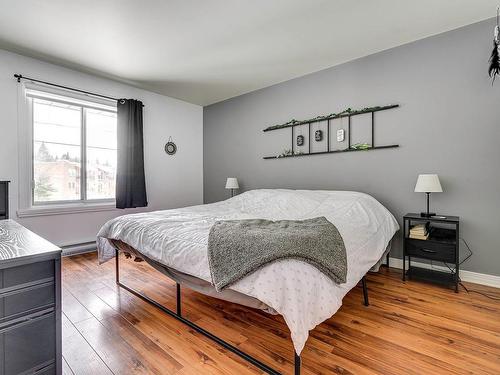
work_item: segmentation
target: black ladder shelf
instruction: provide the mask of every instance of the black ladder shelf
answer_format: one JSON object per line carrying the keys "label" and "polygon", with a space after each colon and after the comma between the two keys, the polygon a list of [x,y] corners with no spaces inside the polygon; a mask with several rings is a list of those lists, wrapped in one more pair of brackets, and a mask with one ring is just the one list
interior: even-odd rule
{"label": "black ladder shelf", "polygon": [[[291,154],[274,156],[264,156],[263,159],[278,159],[292,157],[298,157],[315,155],[339,153],[343,152],[366,151],[378,149],[398,148],[398,144],[375,146],[374,132],[375,120],[375,112],[382,111],[399,107],[398,103],[392,105],[371,107],[358,110],[347,110],[337,114],[333,114],[300,121],[293,120],[287,123],[278,125],[271,126],[263,130],[265,132],[287,128],[291,128]],[[371,143],[370,147],[361,149],[353,148],[351,142],[351,117],[359,115],[366,114],[371,112]],[[330,121],[333,119],[344,118],[348,117],[348,127],[347,131],[348,145],[347,149],[335,150],[331,150],[330,143]],[[311,152],[311,124],[324,121],[327,121],[326,128],[327,149],[325,151]],[[295,126],[308,125],[308,153],[295,153]]]}

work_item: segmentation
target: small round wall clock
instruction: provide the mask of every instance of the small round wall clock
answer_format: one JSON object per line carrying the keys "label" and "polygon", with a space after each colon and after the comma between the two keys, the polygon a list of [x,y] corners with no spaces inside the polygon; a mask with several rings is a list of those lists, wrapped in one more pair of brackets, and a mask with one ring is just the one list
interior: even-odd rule
{"label": "small round wall clock", "polygon": [[172,137],[169,137],[169,138],[164,148],[166,153],[169,155],[173,155],[176,153],[177,149],[177,148],[176,144],[172,141]]}

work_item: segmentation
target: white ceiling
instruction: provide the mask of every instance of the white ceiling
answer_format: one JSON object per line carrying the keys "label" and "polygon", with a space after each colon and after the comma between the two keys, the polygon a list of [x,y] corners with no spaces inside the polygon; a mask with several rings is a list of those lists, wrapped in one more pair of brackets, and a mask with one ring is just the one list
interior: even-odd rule
{"label": "white ceiling", "polygon": [[249,0],[0,0],[0,47],[80,70],[128,82],[136,86],[201,105],[206,105],[399,45],[495,16],[497,0]]}

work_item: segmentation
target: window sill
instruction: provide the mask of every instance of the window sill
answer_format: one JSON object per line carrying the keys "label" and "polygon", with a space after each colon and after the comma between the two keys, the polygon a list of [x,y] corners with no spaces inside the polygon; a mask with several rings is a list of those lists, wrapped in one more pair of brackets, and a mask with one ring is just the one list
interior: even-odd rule
{"label": "window sill", "polygon": [[92,212],[116,210],[115,202],[107,202],[105,203],[75,203],[56,205],[34,206],[29,208],[21,209],[17,210],[17,215],[19,218],[30,217],[54,215],[69,214]]}

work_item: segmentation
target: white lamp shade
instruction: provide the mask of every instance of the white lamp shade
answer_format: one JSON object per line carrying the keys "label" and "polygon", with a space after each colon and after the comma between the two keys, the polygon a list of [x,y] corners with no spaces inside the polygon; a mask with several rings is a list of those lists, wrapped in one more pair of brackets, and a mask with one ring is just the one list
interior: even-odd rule
{"label": "white lamp shade", "polygon": [[228,178],[227,179],[225,188],[228,189],[239,189],[239,186],[237,178],[230,177]]}
{"label": "white lamp shade", "polygon": [[427,193],[438,192],[443,192],[442,187],[440,183],[438,175],[434,174],[422,174],[418,176],[418,178],[415,187],[415,192],[423,192]]}

